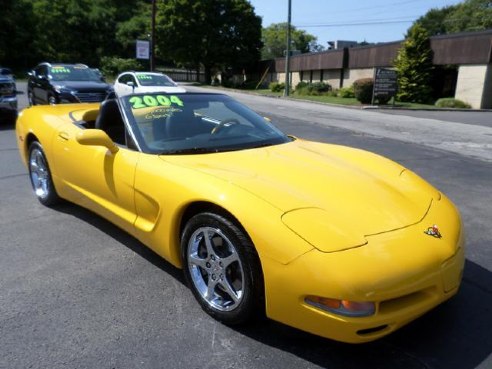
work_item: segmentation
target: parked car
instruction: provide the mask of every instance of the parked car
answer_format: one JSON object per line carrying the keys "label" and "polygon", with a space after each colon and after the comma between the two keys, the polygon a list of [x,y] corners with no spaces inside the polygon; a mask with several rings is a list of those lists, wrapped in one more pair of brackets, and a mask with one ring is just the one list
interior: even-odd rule
{"label": "parked car", "polygon": [[41,63],[28,73],[28,82],[27,89],[29,105],[44,104],[76,103],[83,102],[102,102],[112,90],[112,86],[104,82],[99,75],[86,65],[82,64],[61,64]]}
{"label": "parked car", "polygon": [[181,87],[169,77],[163,73],[149,72],[124,72],[118,76],[114,84],[114,90],[117,96],[123,96],[135,93],[165,92],[170,93],[182,93],[187,91],[182,87]]}
{"label": "parked car", "polygon": [[0,116],[1,122],[8,121],[15,121],[17,114],[17,93],[15,79],[13,75],[11,70],[7,68],[0,67]]}
{"label": "parked car", "polygon": [[62,198],[94,211],[128,232],[184,272],[185,277],[198,302],[209,315],[227,324],[244,323],[259,313],[286,324],[324,337],[355,343],[371,341],[391,333],[455,295],[460,285],[464,264],[464,234],[458,210],[444,194],[402,165],[370,152],[343,146],[306,141],[284,134],[269,121],[228,96],[209,93],[168,94],[160,92],[124,96],[98,104],[34,107],[24,110],[16,124],[16,137],[22,160],[27,167],[34,194],[43,205],[51,206]]}

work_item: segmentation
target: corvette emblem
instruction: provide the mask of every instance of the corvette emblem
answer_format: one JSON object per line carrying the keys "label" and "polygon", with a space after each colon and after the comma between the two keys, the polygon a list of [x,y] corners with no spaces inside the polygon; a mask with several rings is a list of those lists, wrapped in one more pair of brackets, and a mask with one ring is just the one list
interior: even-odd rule
{"label": "corvette emblem", "polygon": [[432,236],[436,238],[441,238],[442,236],[439,230],[437,225],[433,225],[423,232],[428,235]]}

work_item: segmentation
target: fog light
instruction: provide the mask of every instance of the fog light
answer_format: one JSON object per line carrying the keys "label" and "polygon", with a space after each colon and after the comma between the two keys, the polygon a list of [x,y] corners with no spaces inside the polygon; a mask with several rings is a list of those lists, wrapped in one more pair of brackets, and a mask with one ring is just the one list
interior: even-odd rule
{"label": "fog light", "polygon": [[359,302],[346,300],[342,300],[322,297],[316,296],[308,296],[305,298],[305,302],[311,305],[326,311],[332,312],[339,315],[354,317],[359,317],[370,316],[375,313],[375,302]]}

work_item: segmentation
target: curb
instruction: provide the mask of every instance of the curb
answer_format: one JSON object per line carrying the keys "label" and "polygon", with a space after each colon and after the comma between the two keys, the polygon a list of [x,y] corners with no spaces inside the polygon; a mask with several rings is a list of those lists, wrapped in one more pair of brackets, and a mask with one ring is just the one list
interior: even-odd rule
{"label": "curb", "polygon": [[235,89],[231,88],[226,88],[218,86],[195,86],[198,87],[216,89],[218,90],[227,91],[249,95],[259,96],[276,99],[281,99],[305,102],[322,105],[362,110],[387,110],[410,111],[428,111],[451,112],[492,112],[492,109],[473,109],[451,108],[435,108],[431,107],[427,108],[410,108],[394,106],[362,105],[358,106],[337,104],[310,100],[273,95],[255,93],[255,92],[248,90]]}

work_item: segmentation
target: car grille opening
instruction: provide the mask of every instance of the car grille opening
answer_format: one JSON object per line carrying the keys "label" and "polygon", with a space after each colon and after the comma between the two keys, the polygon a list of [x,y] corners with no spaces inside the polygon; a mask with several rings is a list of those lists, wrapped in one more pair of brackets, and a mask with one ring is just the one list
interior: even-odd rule
{"label": "car grille opening", "polygon": [[379,307],[379,313],[382,314],[395,312],[410,306],[418,305],[426,302],[435,298],[436,287],[430,287],[425,289],[392,299],[380,302]]}
{"label": "car grille opening", "polygon": [[104,100],[106,96],[106,92],[77,92],[76,96],[80,102],[100,102]]}
{"label": "car grille opening", "polygon": [[357,334],[362,336],[364,335],[368,335],[374,333],[379,332],[387,328],[389,326],[387,325],[383,325],[379,326],[366,329],[359,330],[358,329]]}

